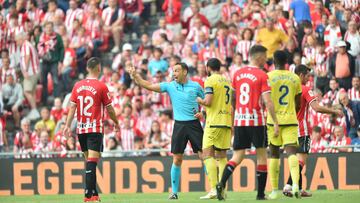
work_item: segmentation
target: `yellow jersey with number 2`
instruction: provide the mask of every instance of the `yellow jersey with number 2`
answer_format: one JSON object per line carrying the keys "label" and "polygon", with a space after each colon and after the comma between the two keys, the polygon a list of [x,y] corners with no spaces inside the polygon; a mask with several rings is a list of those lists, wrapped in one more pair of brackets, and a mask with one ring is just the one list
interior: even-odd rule
{"label": "yellow jersey with number 2", "polygon": [[216,127],[232,127],[232,112],[231,114],[232,102],[231,104],[232,90],[231,83],[226,78],[221,75],[217,74],[213,74],[207,78],[204,84],[205,94],[212,94],[213,96],[212,102],[210,106],[206,108],[206,126],[211,128]]}
{"label": "yellow jersey with number 2", "polygon": [[[281,125],[297,125],[298,123],[296,109],[295,99],[296,95],[301,94],[302,91],[300,78],[295,74],[287,70],[275,70],[268,73],[271,90],[271,96],[274,106],[275,112],[280,126]],[[271,116],[267,116],[267,124],[273,124],[273,120],[272,120]]]}

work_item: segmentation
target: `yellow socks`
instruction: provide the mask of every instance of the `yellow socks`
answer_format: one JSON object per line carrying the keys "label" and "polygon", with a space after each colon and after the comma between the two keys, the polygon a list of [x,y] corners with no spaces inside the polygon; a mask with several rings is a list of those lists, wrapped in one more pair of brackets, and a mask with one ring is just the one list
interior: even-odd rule
{"label": "yellow socks", "polygon": [[213,157],[209,157],[204,160],[204,162],[206,169],[210,185],[211,189],[215,189],[216,187],[218,175],[217,170],[217,165],[216,161]]}
{"label": "yellow socks", "polygon": [[272,186],[272,190],[278,190],[279,177],[280,163],[280,159],[270,158],[269,165],[269,172],[268,170],[270,177],[270,181]]}
{"label": "yellow socks", "polygon": [[296,155],[290,155],[288,158],[289,169],[290,171],[291,176],[293,183],[294,183],[298,184],[299,180],[299,175],[300,177],[299,170],[299,161]]}

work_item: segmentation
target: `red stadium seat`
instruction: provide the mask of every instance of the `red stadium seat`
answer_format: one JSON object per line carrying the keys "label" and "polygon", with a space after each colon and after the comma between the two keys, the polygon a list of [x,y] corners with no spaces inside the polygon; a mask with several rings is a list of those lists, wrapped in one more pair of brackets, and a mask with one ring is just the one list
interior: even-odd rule
{"label": "red stadium seat", "polygon": [[104,36],[103,39],[103,43],[102,44],[98,49],[99,51],[104,52],[107,50],[108,50],[109,46],[109,37],[108,36]]}
{"label": "red stadium seat", "polygon": [[41,103],[41,99],[43,86],[40,84],[39,83],[36,87],[36,103],[39,104]]}
{"label": "red stadium seat", "polygon": [[[48,74],[48,88],[47,86],[48,90],[48,94],[51,95],[52,95],[54,87],[52,78],[50,74]],[[59,76],[54,76],[57,77]]]}

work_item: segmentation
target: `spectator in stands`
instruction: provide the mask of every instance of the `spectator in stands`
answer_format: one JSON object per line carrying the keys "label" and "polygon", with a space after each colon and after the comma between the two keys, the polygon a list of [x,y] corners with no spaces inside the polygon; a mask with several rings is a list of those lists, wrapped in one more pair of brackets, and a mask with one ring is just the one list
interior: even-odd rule
{"label": "spectator in stands", "polygon": [[336,78],[331,78],[329,82],[329,86],[330,90],[324,94],[324,96],[323,100],[324,104],[328,105],[329,106],[333,106],[331,105],[338,104],[339,102],[339,84]]}
{"label": "spectator in stands", "polygon": [[62,19],[63,21],[65,16],[63,11],[59,8],[58,9],[57,1],[55,0],[49,0],[47,6],[48,9],[43,18],[43,21],[46,25],[49,22],[55,23],[57,19],[58,18]]}
{"label": "spectator in stands", "polygon": [[[260,29],[258,33],[256,38],[256,42],[262,45],[267,48],[267,52],[268,64],[270,65],[272,64],[272,60],[273,54],[276,50],[284,48],[288,40],[288,36],[282,31],[274,27],[274,20],[271,18],[267,18],[266,21],[266,28],[264,28]],[[303,0],[298,0],[301,1]]]}
{"label": "spectator in stands", "polygon": [[79,8],[78,3],[76,0],[70,0],[69,3],[69,8],[66,12],[65,25],[68,31],[71,32],[73,28],[73,24],[74,20],[78,20],[79,22],[83,22],[84,14],[84,12],[82,8]]}
{"label": "spectator in stands", "polygon": [[123,33],[123,27],[125,23],[125,12],[126,12],[122,6],[122,8],[117,5],[117,1],[115,0],[109,0],[108,3],[109,7],[105,8],[102,13],[103,29],[103,30],[107,36],[112,36],[114,40],[115,45],[111,51],[113,53],[117,53],[120,51],[121,35],[122,31]]}
{"label": "spectator in stands", "polygon": [[181,28],[182,30],[181,21],[181,11],[182,5],[181,0],[165,0],[162,6],[162,10],[165,12],[166,28],[170,30],[171,30],[174,35],[178,35],[181,34]]}
{"label": "spectator in stands", "polygon": [[353,101],[360,101],[360,77],[358,76],[356,76],[352,78],[352,88],[348,90],[348,95],[350,100]]}
{"label": "spectator in stands", "polygon": [[160,44],[160,40],[161,34],[165,34],[167,37],[167,39],[171,41],[173,39],[173,35],[174,35],[173,31],[167,28],[166,24],[166,20],[164,18],[160,18],[162,19],[159,19],[159,29],[155,30],[152,35],[152,43],[154,46],[158,46]]}
{"label": "spectator in stands", "polygon": [[112,136],[107,140],[107,144],[102,154],[102,157],[121,157],[121,155],[118,151],[122,150],[120,145],[118,145],[118,142],[114,136]]}
{"label": "spectator in stands", "polygon": [[355,61],[353,57],[348,53],[347,52],[346,43],[343,41],[338,41],[336,47],[338,48],[338,52],[334,53],[329,62],[329,68],[332,74],[337,80],[339,83],[340,88],[345,88],[343,89],[347,90],[351,88],[351,82],[353,75],[354,77],[355,69]]}
{"label": "spectator in stands", "polygon": [[4,105],[4,109],[9,112],[12,112],[14,118],[15,128],[19,128],[20,126],[20,113],[22,109],[22,106],[24,99],[22,86],[18,83],[15,82],[14,77],[14,76],[10,74],[6,76],[6,84],[3,85],[1,89],[2,93],[2,100]]}
{"label": "spectator in stands", "polygon": [[360,125],[360,102],[356,101],[351,101],[348,96],[347,93],[342,91],[342,92],[339,93],[339,99],[340,103],[342,106],[346,121],[346,131],[350,138],[354,138],[357,136],[356,132],[357,128],[356,127]]}
{"label": "spectator in stands", "polygon": [[308,3],[303,0],[295,0],[291,2],[290,7],[291,11],[290,9],[289,15],[290,19],[295,19],[296,23],[300,24],[304,21],[306,21],[311,22],[310,9]]}
{"label": "spectator in stands", "polygon": [[342,127],[338,126],[336,126],[334,130],[334,139],[330,142],[328,152],[334,153],[343,152],[352,152],[352,148],[346,147],[346,146],[351,144],[351,139],[345,136],[344,134],[344,130]]}
{"label": "spectator in stands", "polygon": [[55,121],[56,124],[63,116],[64,111],[62,107],[62,103],[61,98],[60,99],[59,97],[54,99],[54,106],[51,108],[50,117],[51,120]]}
{"label": "spectator in stands", "polygon": [[[161,129],[159,121],[155,120],[152,122],[150,134],[147,138],[147,140],[145,144],[145,148],[150,149],[164,149],[170,142],[169,136],[162,132]],[[164,152],[154,152],[149,155],[166,156],[166,153]]]}
{"label": "spectator in stands", "polygon": [[[5,121],[6,123],[5,118],[3,110],[3,105],[1,99],[0,102],[0,152],[4,151],[8,151],[9,149],[9,147],[7,137],[6,131],[5,126],[6,128]],[[2,93],[0,91],[0,98],[2,97]]]}
{"label": "spectator in stands", "polygon": [[36,88],[38,80],[38,74],[40,71],[39,61],[36,49],[26,38],[27,34],[22,32],[16,36],[16,41],[20,49],[20,65],[22,74],[24,78],[23,83],[24,94],[26,98],[30,105],[31,110],[26,117],[30,120],[35,120],[40,117],[40,115],[36,107]]}
{"label": "spectator in stands", "polygon": [[[120,1],[120,7],[123,8],[126,14],[126,18],[128,22],[129,20],[131,24],[131,28],[132,38],[133,40],[137,39],[140,35],[140,16],[144,8],[142,0],[129,0],[127,1]],[[113,0],[108,0],[111,1]]]}
{"label": "spectator in stands", "polygon": [[329,48],[335,49],[337,46],[338,41],[341,41],[342,37],[340,26],[338,24],[336,18],[336,16],[332,15],[329,18],[329,23],[325,29],[324,34],[324,39],[326,48],[331,47]]}
{"label": "spectator in stands", "polygon": [[36,157],[41,158],[47,158],[54,157],[48,152],[53,152],[54,150],[52,141],[50,141],[50,139],[49,134],[47,130],[42,130],[40,133],[40,141],[38,145],[36,147],[35,145],[34,153],[38,153],[36,156]]}
{"label": "spectator in stands", "polygon": [[150,71],[151,76],[155,76],[155,74],[159,71],[162,73],[166,73],[169,67],[168,63],[166,60],[162,59],[163,51],[163,50],[159,48],[155,48],[153,52],[154,58],[155,59],[150,60],[148,67],[149,73]]}
{"label": "spectator in stands", "polygon": [[127,118],[127,117],[123,119],[123,124],[121,127],[118,139],[121,147],[124,151],[134,150],[135,148],[135,137],[137,137],[138,136],[135,131],[134,129],[131,125],[130,118]]}
{"label": "spectator in stands", "polygon": [[353,152],[360,152],[360,125],[357,129],[357,137],[353,138],[351,142],[351,145],[355,145],[358,146],[359,144],[359,147],[355,147],[353,148]]}
{"label": "spectator in stands", "polygon": [[40,131],[45,130],[49,133],[50,139],[53,140],[54,136],[55,129],[56,125],[54,121],[50,119],[50,113],[47,107],[43,107],[41,110],[41,120],[36,123],[35,125],[35,129]]}
{"label": "spectator in stands", "polygon": [[195,3],[190,5],[192,13],[192,15],[188,19],[185,24],[186,24],[186,28],[188,32],[192,26],[193,28],[195,18],[199,18],[202,24],[209,28],[211,27],[211,26],[208,20],[205,16],[200,13],[199,14],[199,9],[200,9],[198,4]]}
{"label": "spectator in stands", "polygon": [[6,82],[6,76],[8,75],[12,75],[15,81],[17,81],[17,76],[16,72],[14,68],[10,67],[10,58],[6,57],[2,59],[2,63],[0,65],[0,86],[4,83]]}
{"label": "spectator in stands", "polygon": [[47,105],[48,93],[48,74],[50,73],[52,77],[54,89],[54,93],[53,94],[55,98],[60,96],[61,85],[59,80],[58,65],[63,61],[64,57],[64,47],[63,42],[61,36],[54,31],[54,25],[51,21],[44,24],[45,32],[41,34],[37,48],[38,48],[39,55],[41,59],[41,79],[43,88],[42,95],[42,103]]}
{"label": "spectator in stands", "polygon": [[[349,42],[351,45],[350,50],[348,51],[352,56],[356,58],[357,56],[359,59],[360,53],[360,34],[358,30],[359,26],[354,20],[353,20],[349,22],[347,31],[346,32],[344,36],[344,41]],[[359,69],[356,73],[359,75],[360,74]]]}
{"label": "spectator in stands", "polygon": [[33,146],[35,146],[38,142],[37,138],[34,133],[31,132],[30,127],[30,120],[29,120],[25,118],[21,120],[21,131],[20,131],[15,135],[14,142],[14,148],[13,150],[15,154],[19,154],[14,158],[30,158],[30,155],[32,151]]}
{"label": "spectator in stands", "polygon": [[321,135],[321,128],[317,126],[315,126],[312,131],[311,140],[310,149],[310,153],[323,153],[327,151],[328,143]]}
{"label": "spectator in stands", "polygon": [[[219,0],[211,0],[211,3],[200,10],[201,13],[207,18],[210,23],[211,27],[215,27],[220,20],[221,20],[222,16],[223,3],[220,3]],[[229,14],[232,15],[232,13]]]}
{"label": "spectator in stands", "polygon": [[77,69],[77,58],[75,50],[69,47],[69,39],[66,37],[67,38],[63,38],[64,50],[64,58],[61,64],[59,64],[61,72],[61,77],[64,85],[64,90],[67,94],[68,93],[71,91],[72,77],[75,77]]}

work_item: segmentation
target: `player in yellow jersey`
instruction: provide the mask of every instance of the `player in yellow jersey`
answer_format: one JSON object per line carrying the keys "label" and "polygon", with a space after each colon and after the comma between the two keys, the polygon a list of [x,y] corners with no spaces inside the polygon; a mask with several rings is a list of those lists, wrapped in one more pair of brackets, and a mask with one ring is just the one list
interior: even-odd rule
{"label": "player in yellow jersey", "polygon": [[[298,144],[298,127],[297,112],[300,108],[301,96],[302,90],[300,78],[296,74],[284,69],[287,62],[287,54],[283,51],[276,51],[274,54],[274,62],[276,69],[268,74],[270,85],[272,89],[271,96],[273,103],[274,101],[275,113],[280,127],[278,136],[274,135],[273,121],[271,117],[267,117],[268,134],[270,151],[269,171],[270,175],[270,181],[272,185],[272,192],[269,196],[270,199],[276,199],[280,197],[280,193],[278,190],[278,186],[280,163],[279,159],[280,157],[280,147],[283,146],[288,156],[289,167],[292,179],[293,179],[294,183],[298,183],[299,177],[299,170],[298,159],[296,155]],[[299,187],[297,184],[293,184],[292,191],[295,197],[300,198]]]}
{"label": "player in yellow jersey", "polygon": [[207,195],[200,198],[201,199],[215,199],[217,196],[216,189],[216,185],[222,174],[227,163],[226,150],[230,149],[232,118],[232,90],[230,81],[229,81],[219,73],[221,64],[219,60],[215,58],[210,58],[207,63],[207,67],[210,75],[206,80],[204,85],[205,91],[205,99],[197,98],[198,103],[206,108],[206,124],[204,132],[202,150],[203,148],[203,158],[210,184],[211,190]]}

